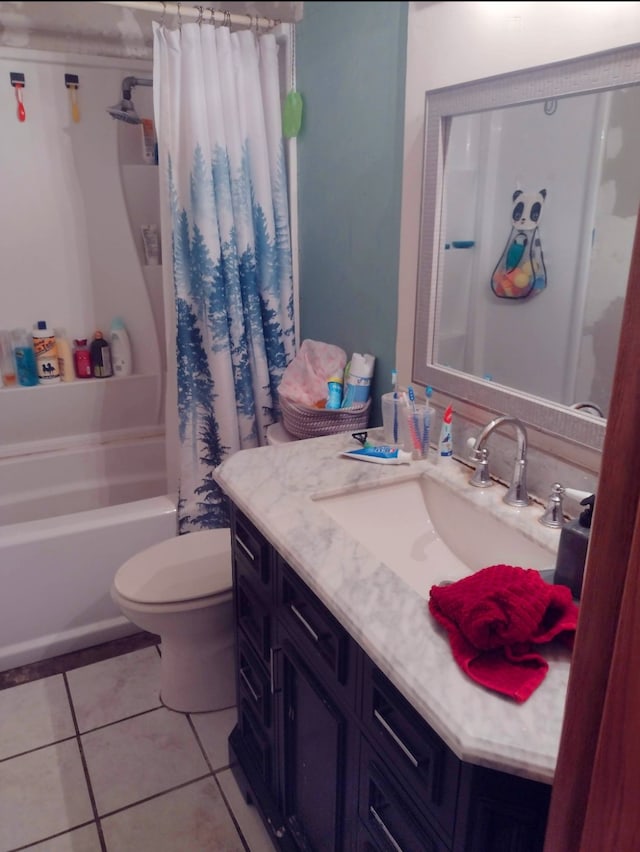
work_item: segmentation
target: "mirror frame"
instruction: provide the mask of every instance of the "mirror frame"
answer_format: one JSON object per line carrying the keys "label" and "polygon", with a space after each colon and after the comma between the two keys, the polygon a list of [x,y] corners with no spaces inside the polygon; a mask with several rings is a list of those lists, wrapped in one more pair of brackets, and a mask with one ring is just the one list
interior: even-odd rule
{"label": "mirror frame", "polygon": [[444,247],[441,238],[444,166],[444,154],[450,121],[454,116],[629,86],[640,83],[640,46],[629,47],[426,92],[422,194],[412,381],[468,403],[493,411],[517,417],[533,428],[597,450],[602,449],[607,421],[554,402],[436,364],[437,347],[436,331],[439,326],[438,272],[444,262]]}

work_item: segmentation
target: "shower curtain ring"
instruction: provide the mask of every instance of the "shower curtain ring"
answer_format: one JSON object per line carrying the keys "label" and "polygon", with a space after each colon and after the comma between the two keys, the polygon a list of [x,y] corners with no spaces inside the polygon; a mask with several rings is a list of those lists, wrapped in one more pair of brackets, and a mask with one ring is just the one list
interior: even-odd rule
{"label": "shower curtain ring", "polygon": [[160,24],[161,28],[165,26],[166,10],[166,2],[163,0],[162,5],[163,9]]}
{"label": "shower curtain ring", "polygon": [[198,17],[197,22],[200,26],[203,22],[204,8],[200,6],[195,7],[198,9],[199,13]]}
{"label": "shower curtain ring", "polygon": [[181,6],[181,0],[177,0],[177,10],[178,26],[181,33],[182,27]]}
{"label": "shower curtain ring", "polygon": [[224,15],[223,26],[228,27],[230,30],[231,26],[231,14],[229,10],[224,10],[223,13]]}

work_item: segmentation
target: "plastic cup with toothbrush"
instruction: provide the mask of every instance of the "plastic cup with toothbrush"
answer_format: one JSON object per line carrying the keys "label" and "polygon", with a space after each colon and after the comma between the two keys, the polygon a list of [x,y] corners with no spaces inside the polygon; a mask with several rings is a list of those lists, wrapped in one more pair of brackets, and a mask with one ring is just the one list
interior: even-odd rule
{"label": "plastic cup with toothbrush", "polygon": [[428,457],[431,413],[429,404],[417,403],[414,389],[410,386],[407,391],[404,408],[401,435],[405,450],[411,451],[414,459],[423,459]]}

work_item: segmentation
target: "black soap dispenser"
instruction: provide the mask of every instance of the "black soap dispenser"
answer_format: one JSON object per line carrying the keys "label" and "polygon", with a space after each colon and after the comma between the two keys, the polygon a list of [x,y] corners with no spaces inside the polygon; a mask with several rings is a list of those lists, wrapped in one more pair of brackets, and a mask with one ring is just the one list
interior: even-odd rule
{"label": "black soap dispenser", "polygon": [[580,600],[593,511],[596,496],[593,494],[580,501],[580,505],[587,507],[580,514],[578,518],[569,522],[562,528],[557,555],[554,577],[554,583],[567,586],[571,591],[575,600]]}

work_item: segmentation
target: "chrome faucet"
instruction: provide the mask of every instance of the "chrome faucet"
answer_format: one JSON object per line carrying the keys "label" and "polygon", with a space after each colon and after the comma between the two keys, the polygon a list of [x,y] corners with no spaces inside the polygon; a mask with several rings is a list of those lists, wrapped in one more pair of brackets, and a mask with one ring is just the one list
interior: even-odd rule
{"label": "chrome faucet", "polygon": [[488,423],[482,430],[476,439],[471,459],[477,463],[476,469],[470,480],[470,484],[476,487],[487,487],[493,485],[493,481],[490,477],[488,463],[489,452],[486,446],[487,441],[493,432],[503,425],[512,425],[516,431],[517,439],[517,450],[511,483],[502,501],[511,506],[521,507],[529,505],[529,498],[526,481],[527,459],[527,434],[524,424],[517,418],[506,416],[500,416]]}

